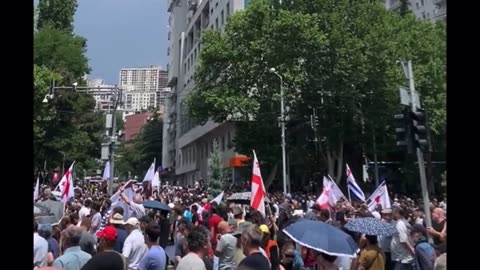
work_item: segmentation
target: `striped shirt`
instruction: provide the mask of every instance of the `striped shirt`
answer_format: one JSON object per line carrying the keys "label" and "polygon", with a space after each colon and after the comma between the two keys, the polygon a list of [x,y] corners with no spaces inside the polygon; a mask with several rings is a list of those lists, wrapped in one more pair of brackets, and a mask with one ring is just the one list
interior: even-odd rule
{"label": "striped shirt", "polygon": [[108,223],[109,218],[112,212],[112,210],[108,210],[107,214],[102,217],[102,221],[100,227],[98,231],[100,231],[104,229],[104,228]]}

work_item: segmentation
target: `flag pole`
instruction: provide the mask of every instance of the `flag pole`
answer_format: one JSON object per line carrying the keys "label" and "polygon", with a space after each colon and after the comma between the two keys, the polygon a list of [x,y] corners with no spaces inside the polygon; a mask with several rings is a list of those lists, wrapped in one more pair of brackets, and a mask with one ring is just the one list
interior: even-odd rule
{"label": "flag pole", "polygon": [[348,199],[350,203],[351,206],[352,204],[351,198],[350,189],[348,185],[348,181],[347,183],[347,189],[348,195]]}

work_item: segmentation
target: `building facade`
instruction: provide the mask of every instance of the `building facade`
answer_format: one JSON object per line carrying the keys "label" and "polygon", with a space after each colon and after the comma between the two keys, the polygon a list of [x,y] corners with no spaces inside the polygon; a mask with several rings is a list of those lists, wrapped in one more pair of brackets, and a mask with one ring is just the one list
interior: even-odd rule
{"label": "building facade", "polygon": [[[446,10],[447,12],[446,0],[408,0],[408,8],[415,14],[417,18],[426,20],[439,21],[446,20]],[[385,3],[386,8],[390,10],[399,11],[401,7],[401,0],[386,0]]]}
{"label": "building facade", "polygon": [[[115,87],[112,85],[106,85],[103,79],[94,79],[92,80],[87,80],[87,86],[90,87],[94,87],[98,88],[99,93],[91,94],[94,98],[96,103],[95,106],[95,111],[101,111],[105,112],[113,109],[112,96],[110,92],[112,90],[108,89],[104,89],[104,88],[108,88]],[[105,90],[105,94],[100,93]]]}
{"label": "building facade", "polygon": [[245,158],[234,151],[233,139],[235,135],[235,123],[215,123],[210,121],[203,125],[199,125],[191,120],[187,114],[187,109],[183,104],[183,100],[192,90],[195,84],[193,76],[201,48],[200,36],[202,31],[206,29],[222,30],[226,24],[228,17],[236,11],[244,9],[249,0],[168,0],[169,24],[170,30],[168,34],[169,46],[167,53],[169,57],[168,72],[168,85],[172,90],[165,102],[166,113],[164,119],[162,166],[170,171],[170,175],[177,184],[185,185],[192,184],[197,180],[208,178],[208,159],[216,139],[222,152],[225,168],[234,174],[236,159]]}
{"label": "building facade", "polygon": [[138,113],[126,116],[125,119],[124,138],[124,142],[127,143],[135,139],[142,129],[147,123],[151,117],[153,113],[147,112],[143,113]]}
{"label": "building facade", "polygon": [[163,114],[163,107],[160,103],[165,99],[165,95],[169,92],[166,88],[168,77],[168,72],[161,67],[157,66],[150,66],[152,67],[136,68],[127,68],[121,69],[119,77],[119,85],[123,90],[123,102],[125,113],[130,114],[146,110],[151,110],[155,109]]}

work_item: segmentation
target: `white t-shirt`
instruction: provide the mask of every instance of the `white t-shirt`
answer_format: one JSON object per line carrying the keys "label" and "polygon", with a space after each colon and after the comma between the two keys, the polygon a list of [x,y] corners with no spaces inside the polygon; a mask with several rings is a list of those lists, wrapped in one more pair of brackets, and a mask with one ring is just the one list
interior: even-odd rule
{"label": "white t-shirt", "polygon": [[37,233],[34,233],[34,250],[33,248],[34,254],[34,261],[33,263],[39,267],[42,267],[47,266],[48,245],[48,242],[42,237]]}
{"label": "white t-shirt", "polygon": [[139,266],[140,261],[148,251],[148,248],[145,243],[143,234],[139,229],[134,229],[125,240],[124,245],[122,251],[122,255],[126,257],[128,262],[128,270],[137,270]]}
{"label": "white t-shirt", "polygon": [[130,201],[130,207],[133,211],[133,213],[132,217],[137,217],[135,218],[139,219],[145,215],[145,209],[143,205],[144,204],[138,204],[132,201]]}
{"label": "white t-shirt", "polygon": [[391,251],[392,261],[396,261],[405,264],[413,263],[414,258],[408,250],[404,247],[402,243],[410,243],[412,246],[412,242],[410,238],[410,230],[407,226],[407,222],[404,220],[398,220],[395,226],[397,231],[393,236],[391,244]]}

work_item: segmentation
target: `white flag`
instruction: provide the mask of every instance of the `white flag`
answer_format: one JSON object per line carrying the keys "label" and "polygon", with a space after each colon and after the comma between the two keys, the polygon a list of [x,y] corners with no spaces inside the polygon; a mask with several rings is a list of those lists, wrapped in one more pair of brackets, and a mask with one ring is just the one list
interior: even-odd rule
{"label": "white flag", "polygon": [[37,201],[39,197],[39,177],[37,177],[37,180],[34,192],[34,201]]}
{"label": "white flag", "polygon": [[[133,211],[130,206],[123,201],[120,196],[120,190],[119,190],[114,194],[112,195],[110,199],[112,203],[110,209],[112,209],[118,206],[123,208],[124,210],[124,215],[123,215],[125,222],[133,213]],[[134,183],[134,180],[131,180],[124,184],[125,191],[124,189],[124,194],[128,197],[130,201],[133,201],[135,193],[132,188],[132,184]]]}
{"label": "white flag", "polygon": [[105,180],[109,180],[110,178],[110,163],[111,162],[107,161],[104,168],[102,179]]}
{"label": "white flag", "polygon": [[388,192],[388,189],[385,181],[383,181],[372,194],[369,199],[368,208],[370,212],[376,211],[375,210],[378,205],[382,205],[382,209],[391,209],[391,203]]}
{"label": "white flag", "polygon": [[145,176],[144,177],[143,182],[150,181],[152,181],[155,175],[155,162],[153,162],[149,168]]}
{"label": "white flag", "polygon": [[157,170],[154,175],[152,182],[152,188],[155,187],[160,187],[160,182],[159,171]]}
{"label": "white flag", "polygon": [[221,202],[223,198],[224,194],[223,190],[219,195],[214,198],[210,203],[215,202],[219,205]]}
{"label": "white flag", "polygon": [[73,162],[60,181],[55,190],[58,190],[61,194],[61,198],[64,203],[68,202],[69,199],[74,197],[74,193],[73,174],[73,170],[75,162]]}

